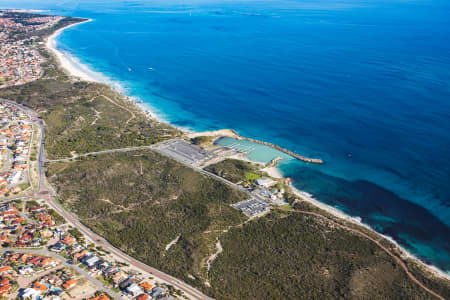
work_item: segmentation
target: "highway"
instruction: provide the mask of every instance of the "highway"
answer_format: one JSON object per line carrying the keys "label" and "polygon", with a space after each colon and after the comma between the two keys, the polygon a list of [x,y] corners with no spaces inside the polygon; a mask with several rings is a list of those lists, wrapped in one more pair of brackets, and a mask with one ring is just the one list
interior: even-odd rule
{"label": "highway", "polygon": [[[46,161],[45,154],[45,127],[44,123],[37,113],[29,108],[6,99],[0,99],[0,101],[7,102],[25,111],[29,116],[33,122],[37,122],[41,130],[41,143],[39,151],[38,166],[39,179],[37,191],[27,196],[15,197],[4,199],[1,202],[31,198],[39,195],[45,198],[48,204],[71,224],[95,243],[102,246],[105,250],[109,251],[119,257],[125,262],[145,272],[151,273],[155,277],[161,281],[173,286],[187,294],[190,298],[203,300],[212,299],[184,282],[137,260],[126,254],[112,245],[102,237],[98,235],[85,226],[74,216],[58,203],[54,199],[55,193],[51,186],[46,183],[44,166]],[[90,155],[114,152],[137,150],[144,148],[150,148],[150,146],[134,147],[102,151],[93,153]],[[115,298],[120,299],[120,295]]]}
{"label": "highway", "polygon": [[[39,155],[39,176],[38,193],[46,198],[48,204],[60,214],[71,224],[82,232],[91,240],[100,245],[126,262],[146,272],[148,272],[162,281],[166,282],[181,290],[194,299],[212,299],[182,281],[160,271],[137,260],[129,256],[113,246],[106,240],[93,232],[85,226],[74,216],[54,200],[55,191],[46,183],[45,174],[43,167],[46,161],[44,153],[45,129],[43,122],[34,111],[8,100],[0,99],[0,101],[6,101],[19,107],[30,113],[34,121],[37,121],[41,129],[41,145]],[[240,186],[214,174],[188,163],[182,159],[170,155],[159,148],[163,143],[167,143],[168,141],[149,146],[131,147],[94,152],[80,155],[85,156],[116,152],[120,152],[149,149],[175,160],[182,164],[199,172],[206,176],[220,181],[266,203],[266,200]],[[404,262],[376,240],[361,231],[340,224],[322,215],[313,212],[289,210],[293,212],[308,214],[327,220],[335,225],[360,235],[370,240],[375,243],[382,249],[395,259],[398,264],[403,268],[409,278],[433,296],[439,299],[445,299],[432,290],[428,288],[411,274]],[[29,198],[36,195],[31,193],[31,195],[5,199],[0,202]],[[54,160],[47,161],[70,161],[77,157]],[[36,253],[36,251],[30,250],[31,252]],[[51,252],[51,256],[56,255]],[[92,282],[96,283],[95,278]],[[14,251],[19,252],[15,248]]]}
{"label": "highway", "polygon": [[152,267],[145,264],[129,256],[113,246],[106,240],[92,231],[81,223],[78,219],[68,212],[58,203],[54,199],[51,193],[46,196],[48,204],[68,221],[68,223],[75,227],[95,243],[102,246],[104,249],[109,251],[117,256],[127,263],[152,274],[153,276],[157,277],[162,281],[166,282],[181,290],[195,299],[212,299],[181,281]]}

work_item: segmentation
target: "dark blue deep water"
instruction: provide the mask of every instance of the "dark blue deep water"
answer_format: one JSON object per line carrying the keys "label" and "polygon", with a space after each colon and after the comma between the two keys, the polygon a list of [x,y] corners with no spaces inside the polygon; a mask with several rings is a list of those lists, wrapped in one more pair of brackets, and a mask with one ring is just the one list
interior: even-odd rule
{"label": "dark blue deep water", "polygon": [[392,237],[413,254],[445,271],[450,272],[450,3],[445,0],[395,0],[241,1],[92,1],[61,2],[53,0],[40,2],[2,1],[0,6],[52,9],[53,13],[91,18],[95,21],[66,30],[58,39],[60,49],[70,52],[83,63],[123,86],[128,94],[140,98],[163,118],[175,125],[196,130],[233,128],[243,135],[272,142],[307,156],[320,157],[327,162],[320,167],[290,160],[281,163],[283,174],[294,178],[297,187],[312,194],[318,199],[355,216],[378,231]]}

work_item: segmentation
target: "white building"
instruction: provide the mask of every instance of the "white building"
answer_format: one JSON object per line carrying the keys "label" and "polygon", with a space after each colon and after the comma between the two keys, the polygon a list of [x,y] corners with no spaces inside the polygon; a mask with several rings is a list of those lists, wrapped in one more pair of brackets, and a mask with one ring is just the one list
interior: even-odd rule
{"label": "white building", "polygon": [[87,265],[89,267],[93,267],[99,260],[99,258],[93,255],[89,255],[91,256],[85,256],[87,257],[83,258],[83,263]]}
{"label": "white building", "polygon": [[268,178],[260,178],[262,179],[257,179],[256,182],[257,185],[262,186],[267,188],[277,183],[273,180]]}
{"label": "white building", "polygon": [[127,293],[134,297],[135,296],[137,296],[143,293],[142,289],[135,283],[133,283],[127,287],[126,290]]}
{"label": "white building", "polygon": [[7,181],[9,184],[13,184],[19,181],[19,180],[21,176],[21,172],[14,172],[8,177]]}
{"label": "white building", "polygon": [[30,299],[34,300],[39,298],[41,294],[40,291],[38,291],[32,288],[26,288],[21,295],[21,298],[24,299]]}

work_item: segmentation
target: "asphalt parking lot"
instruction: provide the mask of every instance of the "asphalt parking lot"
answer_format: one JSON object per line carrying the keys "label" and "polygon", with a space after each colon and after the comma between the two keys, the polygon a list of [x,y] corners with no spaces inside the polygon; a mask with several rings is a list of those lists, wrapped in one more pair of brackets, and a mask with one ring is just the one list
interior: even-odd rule
{"label": "asphalt parking lot", "polygon": [[238,209],[248,216],[254,216],[262,213],[268,210],[269,208],[265,203],[259,200],[252,198],[253,199],[246,200],[236,203],[232,205],[234,208]]}

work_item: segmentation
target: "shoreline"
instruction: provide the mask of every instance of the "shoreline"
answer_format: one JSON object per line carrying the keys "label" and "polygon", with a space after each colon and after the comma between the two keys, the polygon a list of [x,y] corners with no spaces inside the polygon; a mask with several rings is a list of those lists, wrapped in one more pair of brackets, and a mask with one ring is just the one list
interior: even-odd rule
{"label": "shoreline", "polygon": [[57,50],[56,45],[56,38],[65,30],[72,27],[85,23],[93,21],[92,19],[87,19],[87,20],[76,23],[71,24],[67,26],[60,28],[47,37],[45,43],[45,47],[52,53],[53,53],[61,67],[70,75],[76,77],[80,78],[82,80],[92,82],[101,82],[101,81],[76,68],[73,64],[61,51]]}
{"label": "shoreline", "polygon": [[[91,18],[86,20],[60,28],[46,38],[45,47],[56,57],[60,67],[71,77],[78,78],[85,81],[101,83],[108,85],[128,99],[128,101],[140,109],[151,118],[155,119],[160,122],[166,123],[182,131],[186,136],[191,137],[206,135],[216,137],[226,136],[236,138],[242,137],[232,129],[225,129],[203,132],[198,132],[172,125],[167,121],[160,117],[147,105],[139,103],[133,99],[134,97],[129,96],[124,93],[123,89],[118,88],[119,85],[102,74],[91,70],[86,66],[79,64],[85,68],[84,72],[75,66],[61,51],[57,50],[55,38],[61,34],[64,30],[80,24],[94,21]],[[400,253],[400,258],[404,259],[406,258],[414,260],[428,272],[440,278],[450,280],[450,274],[442,270],[435,266],[427,264],[400,245],[392,238],[379,233],[368,225],[363,223],[356,217],[351,216],[340,210],[332,206],[315,199],[311,194],[299,190],[290,184],[291,191],[300,198],[336,217],[364,227],[377,235],[387,239],[397,247]],[[263,168],[272,177],[280,179],[285,178],[278,167]],[[237,158],[240,159],[250,161],[248,158]],[[103,80],[94,77],[97,76],[105,79]]]}
{"label": "shoreline", "polygon": [[[57,62],[65,73],[73,78],[76,78],[83,81],[105,84],[113,88],[117,92],[121,94],[133,105],[141,110],[147,116],[163,123],[169,123],[156,112],[154,108],[142,101],[141,101],[136,97],[127,95],[124,88],[122,87],[120,83],[116,82],[99,72],[92,70],[87,66],[83,64],[75,57],[70,53],[66,53],[57,49],[56,38],[65,30],[81,24],[95,21],[92,19],[87,19],[78,23],[74,23],[58,29],[46,38],[45,43],[45,48],[53,54]],[[184,132],[190,132],[187,129],[176,127]]]}
{"label": "shoreline", "polygon": [[411,253],[391,237],[378,232],[369,225],[362,222],[360,218],[349,215],[342,211],[332,206],[322,202],[316,199],[310,194],[306,192],[299,190],[291,184],[289,187],[294,194],[299,197],[303,200],[313,205],[338,218],[352,223],[361,226],[382,237],[388,240],[396,246],[400,253],[400,259],[410,259],[417,263],[435,276],[448,280],[450,280],[450,274],[444,271],[433,265],[429,265],[424,262],[418,257]]}

